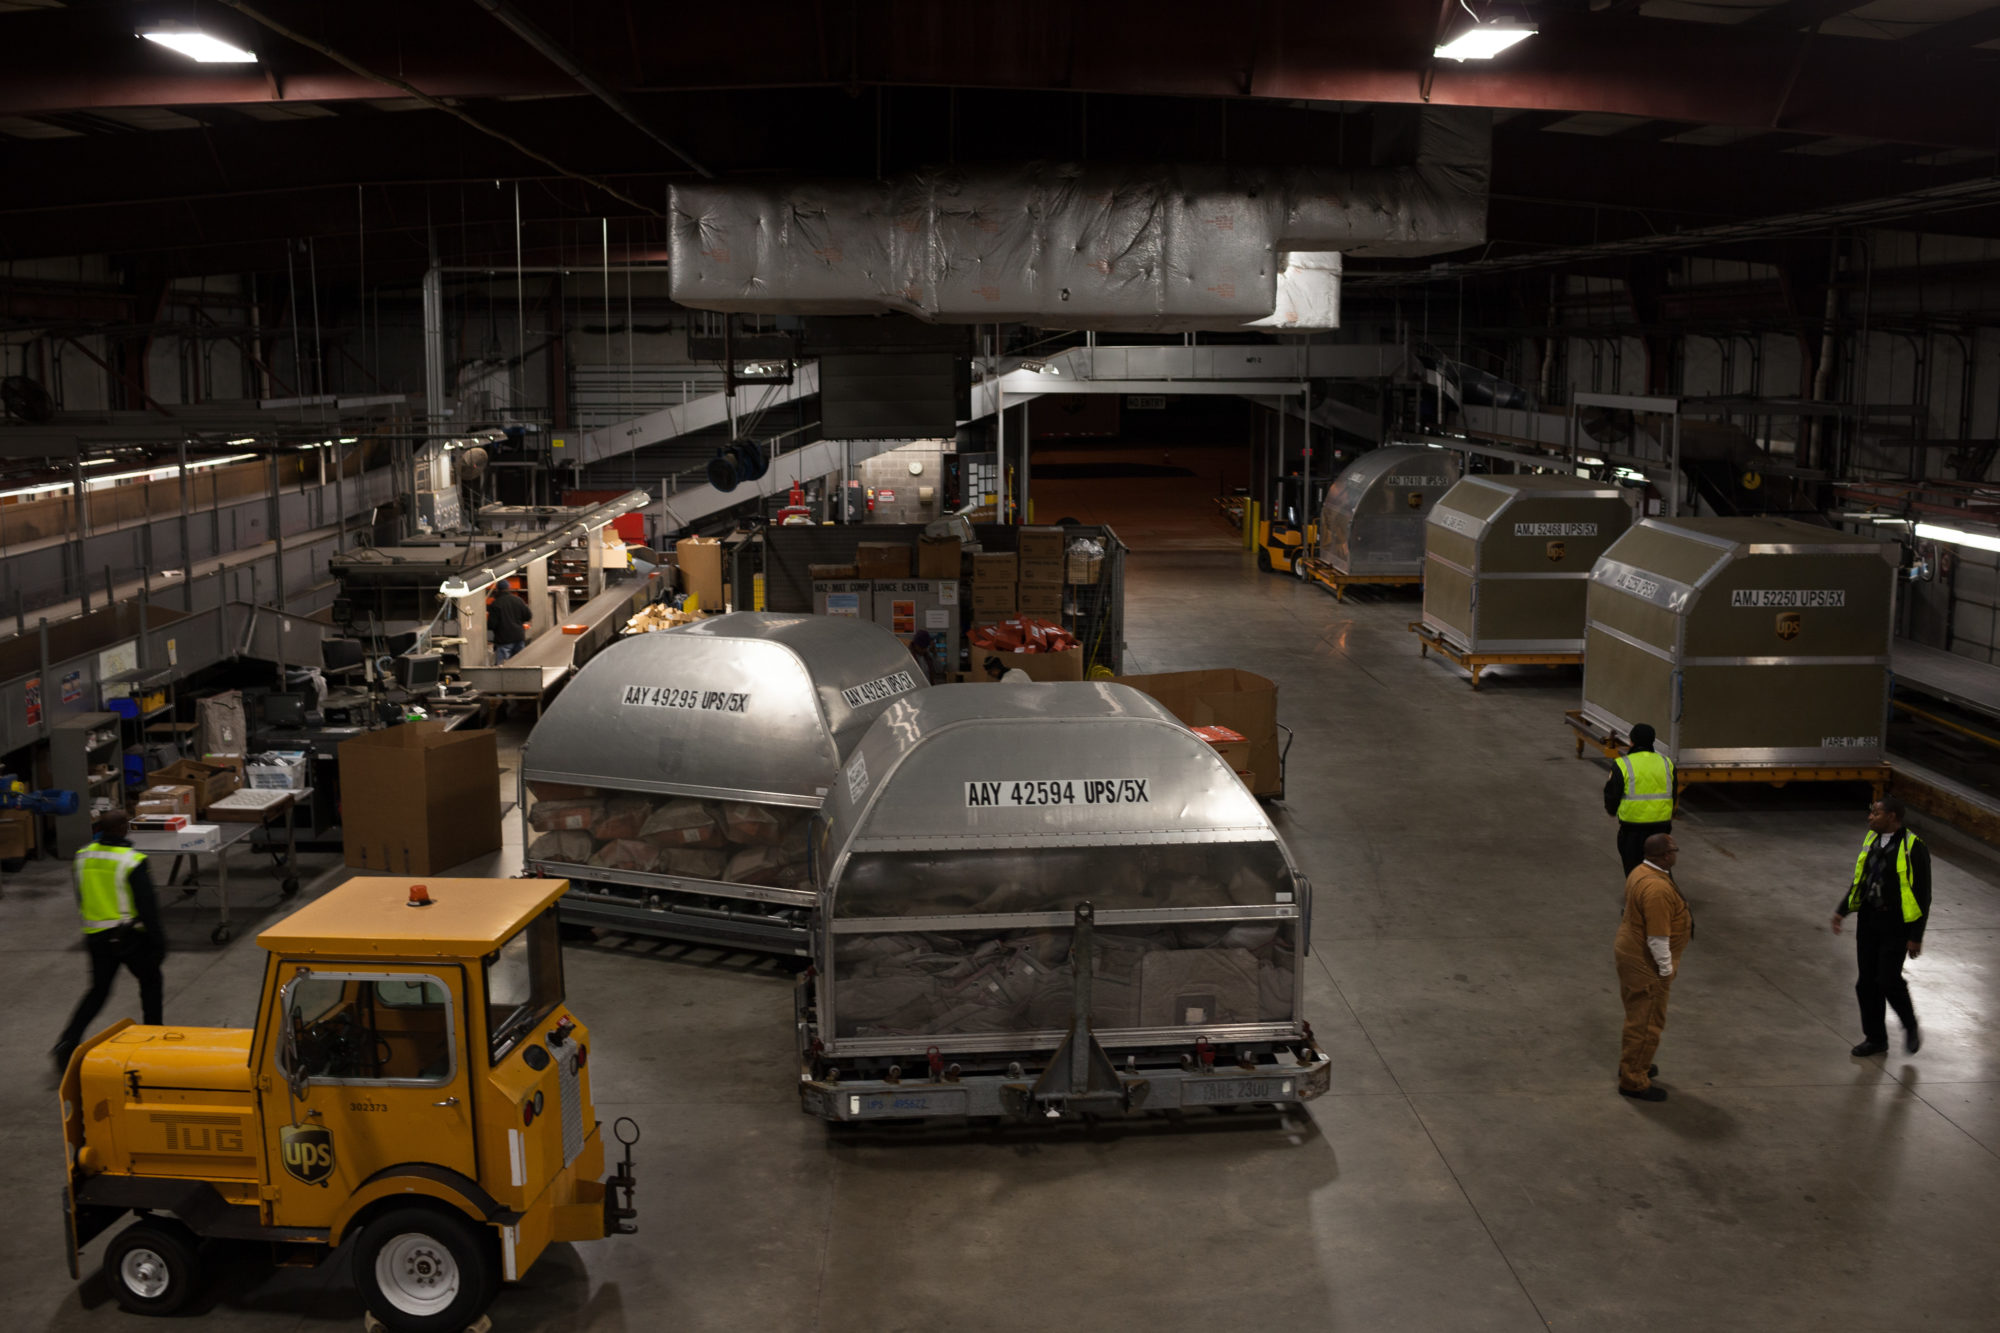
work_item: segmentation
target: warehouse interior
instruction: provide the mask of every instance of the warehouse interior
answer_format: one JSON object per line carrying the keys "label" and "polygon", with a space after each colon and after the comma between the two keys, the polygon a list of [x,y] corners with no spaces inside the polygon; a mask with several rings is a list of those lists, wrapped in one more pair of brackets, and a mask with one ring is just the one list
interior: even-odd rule
{"label": "warehouse interior", "polygon": [[[2000,742],[2000,5],[1976,0],[1386,0],[962,5],[786,0],[755,11],[545,0],[0,0],[0,909],[12,995],[0,1196],[23,1210],[0,1276],[35,1329],[125,1328],[152,1314],[241,1329],[995,1328],[1056,1308],[1085,1327],[1228,1330],[1290,1320],[1349,1330],[1991,1328],[2000,1182]],[[1883,1025],[1877,930],[1922,1022]],[[1630,968],[1655,966],[1665,1031],[1643,1032]],[[1693,913],[1671,954],[1644,902],[1665,891]]]}

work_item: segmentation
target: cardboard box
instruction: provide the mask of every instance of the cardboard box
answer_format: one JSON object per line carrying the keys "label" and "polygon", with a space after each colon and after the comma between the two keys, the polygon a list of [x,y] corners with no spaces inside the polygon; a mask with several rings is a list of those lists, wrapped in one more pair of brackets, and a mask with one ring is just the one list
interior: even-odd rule
{"label": "cardboard box", "polygon": [[1007,619],[1017,612],[1016,602],[1017,592],[1014,585],[987,586],[974,583],[972,588],[970,625],[988,624]]}
{"label": "cardboard box", "polygon": [[192,817],[198,813],[196,792],[193,786],[182,784],[151,785],[139,793],[134,810],[135,815],[178,814]]}
{"label": "cardboard box", "polygon": [[867,620],[872,619],[875,584],[871,581],[851,579],[828,581],[813,581],[814,613]]}
{"label": "cardboard box", "polygon": [[955,580],[960,577],[962,558],[962,542],[958,537],[920,536],[915,547],[915,573],[917,578]]}
{"label": "cardboard box", "polygon": [[150,813],[140,812],[129,819],[129,828],[139,832],[177,832],[188,827],[191,821],[189,815],[177,812],[160,812]]}
{"label": "cardboard box", "polygon": [[859,577],[864,580],[906,579],[911,577],[912,549],[907,543],[864,542],[857,544],[856,563]]}
{"label": "cardboard box", "polygon": [[1059,586],[1065,582],[1065,563],[1061,560],[1021,559],[1018,582],[1024,585],[1030,584]]}
{"label": "cardboard box", "polygon": [[1221,725],[1244,735],[1250,748],[1248,768],[1250,789],[1259,796],[1276,795],[1281,789],[1280,753],[1277,732],[1277,686],[1271,680],[1247,671],[1227,668],[1119,677],[1118,683],[1129,685],[1153,697],[1190,727]]}
{"label": "cardboard box", "polygon": [[203,761],[183,760],[156,771],[148,776],[153,785],[187,785],[193,789],[195,796],[195,814],[205,814],[211,802],[226,796],[243,785],[239,757],[209,756]]}
{"label": "cardboard box", "polygon": [[872,618],[907,644],[920,632],[928,632],[934,640],[942,636],[954,655],[961,630],[962,605],[959,582],[955,580],[902,579],[874,582]]}
{"label": "cardboard box", "polygon": [[1007,667],[1023,669],[1035,682],[1055,682],[1078,681],[1083,680],[1083,658],[1081,646],[1077,646],[1054,653],[1035,653],[1015,652],[998,654]]}
{"label": "cardboard box", "polygon": [[846,564],[809,564],[807,568],[809,580],[814,582],[827,581],[854,581],[860,578],[858,566],[851,563]]}
{"label": "cardboard box", "polygon": [[721,543],[714,538],[691,537],[678,542],[675,549],[682,590],[696,598],[701,610],[722,611],[726,605],[724,586]]}
{"label": "cardboard box", "polygon": [[16,860],[29,856],[37,846],[36,816],[27,810],[0,811],[0,860]]}
{"label": "cardboard box", "polygon": [[981,585],[1005,585],[1011,588],[1019,579],[1019,557],[1011,552],[975,552],[972,558],[972,571],[975,588]]}
{"label": "cardboard box", "polygon": [[1022,583],[1016,593],[1017,610],[1023,615],[1030,615],[1054,621],[1061,617],[1063,609],[1063,587],[1060,583],[1049,585]]}
{"label": "cardboard box", "polygon": [[1194,731],[1200,735],[1248,786],[1251,782],[1251,747],[1248,739],[1231,728],[1217,725],[1195,726]]}
{"label": "cardboard box", "polygon": [[223,830],[217,824],[189,824],[175,832],[175,851],[180,852],[220,852]]}
{"label": "cardboard box", "polygon": [[344,742],[339,746],[345,862],[350,867],[404,874],[438,874],[501,847],[500,783],[495,734],[491,730],[447,731],[443,720],[427,720],[386,728]]}
{"label": "cardboard box", "polygon": [[1103,562],[1103,556],[1091,556],[1071,555],[1067,557],[1066,568],[1068,582],[1075,585],[1095,585],[1101,577]]}
{"label": "cardboard box", "polygon": [[1021,561],[1062,561],[1065,556],[1065,529],[1060,526],[1023,526],[1017,530],[1017,549]]}
{"label": "cardboard box", "polygon": [[277,752],[256,757],[259,761],[246,764],[246,774],[250,788],[264,790],[299,790],[309,785],[309,756],[303,752]]}

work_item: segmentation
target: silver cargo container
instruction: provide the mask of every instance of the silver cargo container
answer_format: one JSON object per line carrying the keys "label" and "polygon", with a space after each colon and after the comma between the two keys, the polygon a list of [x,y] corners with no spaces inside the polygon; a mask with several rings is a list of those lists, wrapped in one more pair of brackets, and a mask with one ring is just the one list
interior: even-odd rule
{"label": "silver cargo container", "polygon": [[1582,712],[1587,723],[1626,736],[1637,723],[1652,723],[1665,750],[1683,767],[1847,768],[1881,763],[1887,706],[1896,546],[1781,518],[1643,519],[1611,546],[1592,568]]}
{"label": "silver cargo container", "polygon": [[1460,478],[1461,466],[1458,454],[1429,447],[1390,446],[1365,452],[1339,474],[1326,496],[1317,533],[1319,557],[1342,575],[1422,576],[1424,565],[1426,519],[1436,502]]}
{"label": "silver cargo container", "polygon": [[804,955],[814,895],[807,866],[807,827],[847,754],[889,704],[927,686],[922,669],[893,634],[862,619],[744,612],[622,640],[597,655],[566,687],[535,726],[520,757],[526,864],[529,871],[572,879],[560,908],[565,922]]}
{"label": "silver cargo container", "polygon": [[1307,1100],[1327,1088],[1328,1071],[1300,1011],[1312,892],[1257,800],[1210,746],[1149,697],[1123,685],[1079,682],[1015,688],[949,684],[898,701],[875,723],[836,781],[813,835],[820,900],[811,971],[800,983],[801,1100],[807,1112],[836,1120],[953,1115],[1010,1115],[1040,1117]]}
{"label": "silver cargo container", "polygon": [[1427,522],[1422,623],[1462,654],[1583,652],[1587,593],[1594,561],[1631,526],[1633,511],[1620,488],[1570,475],[1465,476],[1439,499]]}

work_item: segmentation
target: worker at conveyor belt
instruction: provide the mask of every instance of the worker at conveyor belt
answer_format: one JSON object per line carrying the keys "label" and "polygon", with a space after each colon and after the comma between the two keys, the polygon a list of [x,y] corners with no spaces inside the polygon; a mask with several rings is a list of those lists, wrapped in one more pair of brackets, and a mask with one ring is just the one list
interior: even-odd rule
{"label": "worker at conveyor belt", "polygon": [[1627,754],[1615,760],[1604,788],[1604,800],[1607,813],[1618,820],[1617,845],[1623,870],[1627,877],[1645,858],[1644,846],[1651,835],[1671,832],[1675,794],[1675,775],[1672,761],[1654,750],[1656,735],[1653,725],[1641,723],[1633,727]]}

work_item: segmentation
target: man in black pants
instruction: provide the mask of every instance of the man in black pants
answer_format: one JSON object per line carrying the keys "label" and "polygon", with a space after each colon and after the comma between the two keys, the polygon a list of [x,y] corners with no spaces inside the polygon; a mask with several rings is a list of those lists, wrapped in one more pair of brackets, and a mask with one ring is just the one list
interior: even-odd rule
{"label": "man in black pants", "polygon": [[1604,804],[1608,814],[1618,821],[1616,843],[1624,875],[1629,876],[1645,858],[1644,848],[1650,836],[1671,833],[1675,799],[1676,777],[1672,761],[1655,750],[1656,732],[1651,724],[1641,723],[1633,726],[1627,753],[1613,761],[1612,772],[1604,787]]}
{"label": "man in black pants", "polygon": [[529,605],[514,591],[511,581],[498,587],[488,602],[488,623],[493,639],[493,661],[496,665],[506,661],[522,649],[531,626]]}
{"label": "man in black pants", "polygon": [[133,849],[127,836],[128,822],[123,811],[115,810],[100,818],[98,838],[78,852],[74,864],[75,885],[91,969],[91,987],[79,1003],[52,1053],[59,1072],[66,1069],[88,1026],[106,1003],[121,965],[139,981],[143,1022],[154,1026],[163,1023],[163,984],[161,961],[165,953],[165,936],[156,895],[143,854]]}
{"label": "man in black pants", "polygon": [[1857,932],[1858,975],[1856,985],[1864,1038],[1850,1053],[1859,1058],[1888,1051],[1885,1006],[1893,1008],[1904,1029],[1906,1052],[1915,1054],[1923,1042],[1903,973],[1904,959],[1920,957],[1932,896],[1930,855],[1922,840],[1904,826],[1904,806],[1898,799],[1886,796],[1872,804],[1863,848],[1857,860],[1853,881],[1831,920],[1833,933],[1841,934],[1845,917],[1858,912]]}

